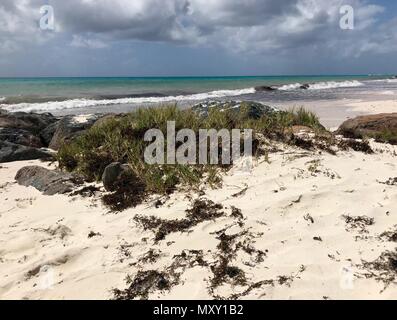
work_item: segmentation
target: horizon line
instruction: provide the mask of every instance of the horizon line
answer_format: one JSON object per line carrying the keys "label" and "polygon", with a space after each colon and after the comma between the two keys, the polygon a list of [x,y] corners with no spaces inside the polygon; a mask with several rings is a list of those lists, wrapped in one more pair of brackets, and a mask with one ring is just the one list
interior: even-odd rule
{"label": "horizon line", "polygon": [[173,75],[167,76],[134,76],[0,76],[0,79],[41,79],[39,78],[48,79],[83,78],[91,79],[96,78],[233,78],[244,77],[248,78],[261,77],[309,77],[342,76],[362,76],[366,77],[385,76],[395,76],[394,72],[389,74],[282,74],[260,75],[210,75],[206,76],[200,75],[195,75],[177,76]]}

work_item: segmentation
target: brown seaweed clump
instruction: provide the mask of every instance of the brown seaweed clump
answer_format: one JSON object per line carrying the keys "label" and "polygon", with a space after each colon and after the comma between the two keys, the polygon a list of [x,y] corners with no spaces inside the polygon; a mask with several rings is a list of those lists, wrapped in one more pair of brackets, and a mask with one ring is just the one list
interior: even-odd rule
{"label": "brown seaweed clump", "polygon": [[363,276],[368,279],[374,279],[379,282],[384,282],[384,288],[382,291],[386,290],[389,285],[396,282],[397,278],[397,250],[393,252],[391,251],[386,251],[381,254],[376,260],[369,262],[363,260],[361,265],[356,266],[365,271],[358,276]]}
{"label": "brown seaweed clump", "polygon": [[210,200],[204,199],[199,199],[194,201],[193,205],[191,209],[186,210],[187,214],[185,218],[181,219],[166,220],[152,216],[149,217],[137,216],[133,219],[137,222],[146,230],[151,230],[155,232],[155,241],[157,242],[165,239],[166,236],[172,233],[179,232],[185,232],[191,228],[205,221],[217,219],[225,214],[222,210],[223,206],[219,204],[216,204]]}

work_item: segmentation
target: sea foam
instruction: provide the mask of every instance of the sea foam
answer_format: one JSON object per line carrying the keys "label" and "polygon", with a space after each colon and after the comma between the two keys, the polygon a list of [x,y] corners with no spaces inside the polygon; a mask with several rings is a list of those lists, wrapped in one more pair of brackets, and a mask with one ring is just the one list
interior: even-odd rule
{"label": "sea foam", "polygon": [[94,99],[75,99],[63,101],[53,101],[41,103],[30,103],[8,104],[0,104],[0,108],[13,112],[20,111],[30,112],[33,111],[51,111],[64,109],[87,108],[98,106],[133,104],[139,104],[162,103],[184,101],[196,101],[236,96],[255,93],[255,88],[245,88],[247,89],[231,90],[221,90],[204,93],[201,93],[189,95],[169,96],[163,97],[147,97],[131,98],[109,99],[96,100]]}
{"label": "sea foam", "polygon": [[[347,81],[337,82],[333,81],[327,82],[322,82],[314,83],[309,85],[308,90],[321,90],[337,88],[341,88],[356,87],[363,86],[364,84],[358,81],[354,80],[352,81]],[[296,84],[292,84],[284,85],[278,88],[278,90],[284,91],[295,90],[299,89],[304,85],[300,83],[294,83]]]}
{"label": "sea foam", "polygon": [[358,81],[354,80],[354,81],[332,82],[321,82],[310,85],[309,90],[320,90],[337,88],[341,88],[358,87],[363,86],[364,84]]}

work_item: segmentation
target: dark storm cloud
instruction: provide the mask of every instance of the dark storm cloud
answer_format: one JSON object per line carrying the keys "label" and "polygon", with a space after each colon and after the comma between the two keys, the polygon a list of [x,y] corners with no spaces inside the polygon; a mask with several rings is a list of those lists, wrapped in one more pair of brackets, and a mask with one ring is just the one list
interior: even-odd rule
{"label": "dark storm cloud", "polygon": [[[319,58],[326,61],[327,57],[358,57],[362,55],[396,52],[397,29],[395,20],[378,20],[384,8],[365,0],[169,0],[0,0],[0,57],[13,52],[21,54],[28,52],[31,48],[60,47],[67,53],[74,54],[73,48],[88,48],[98,50],[110,50],[118,43],[161,43],[172,47],[181,45],[198,50],[219,49],[237,57],[275,55],[291,59],[316,52]],[[54,7],[56,28],[54,32],[44,32],[38,28],[40,16],[39,7],[47,3]],[[355,11],[355,29],[347,31],[339,29],[340,7],[346,4],[352,5]]]}

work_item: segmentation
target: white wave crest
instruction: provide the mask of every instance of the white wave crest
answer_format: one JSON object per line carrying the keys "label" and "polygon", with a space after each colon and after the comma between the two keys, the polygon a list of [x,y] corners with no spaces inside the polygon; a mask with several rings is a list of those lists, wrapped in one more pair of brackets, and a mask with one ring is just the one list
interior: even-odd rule
{"label": "white wave crest", "polygon": [[196,94],[175,96],[159,97],[122,98],[118,99],[101,100],[79,99],[75,99],[64,101],[53,101],[42,103],[23,103],[7,105],[5,104],[0,104],[0,108],[13,112],[20,111],[30,112],[33,111],[48,111],[79,108],[87,108],[99,106],[131,104],[166,103],[168,102],[189,101],[195,101],[227,97],[238,96],[248,94],[252,94],[256,92],[254,88],[246,88],[248,89],[230,90],[222,90]]}
{"label": "white wave crest", "polygon": [[3,101],[7,100],[6,99],[6,97],[0,97],[0,102]]}
{"label": "white wave crest", "polygon": [[294,83],[296,84],[292,84],[284,85],[278,88],[278,90],[285,91],[294,90],[298,89],[303,85],[299,83]]}
{"label": "white wave crest", "polygon": [[[321,82],[310,84],[308,88],[310,90],[320,90],[337,88],[341,88],[356,87],[363,86],[364,84],[358,81],[354,80],[352,81],[346,81],[338,82],[334,81],[326,82]],[[296,83],[294,84],[283,85],[277,89],[283,91],[295,90],[299,89],[304,85],[300,83]]]}
{"label": "white wave crest", "polygon": [[320,90],[337,88],[341,88],[358,87],[363,86],[364,84],[356,80],[352,80],[354,81],[333,82],[335,81],[327,82],[321,82],[313,84],[310,85],[309,90]]}

